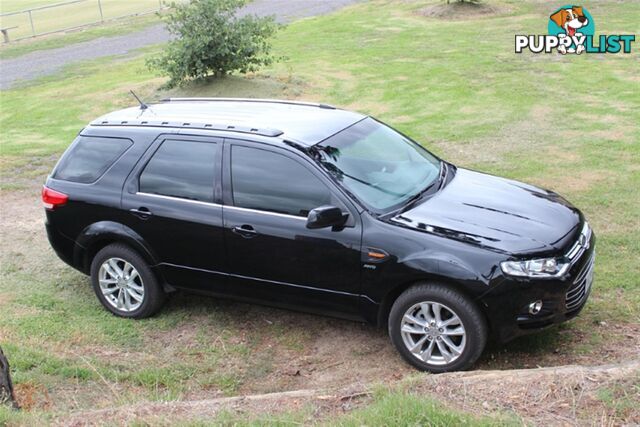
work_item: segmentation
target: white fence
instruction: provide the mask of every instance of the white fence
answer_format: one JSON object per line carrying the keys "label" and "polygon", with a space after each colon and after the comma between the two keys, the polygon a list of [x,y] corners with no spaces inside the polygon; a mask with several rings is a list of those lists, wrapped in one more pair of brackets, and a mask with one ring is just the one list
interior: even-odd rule
{"label": "white fence", "polygon": [[12,41],[80,28],[88,25],[97,24],[125,17],[153,13],[163,9],[163,0],[72,0],[59,3],[12,12],[0,13],[0,27],[5,43]]}

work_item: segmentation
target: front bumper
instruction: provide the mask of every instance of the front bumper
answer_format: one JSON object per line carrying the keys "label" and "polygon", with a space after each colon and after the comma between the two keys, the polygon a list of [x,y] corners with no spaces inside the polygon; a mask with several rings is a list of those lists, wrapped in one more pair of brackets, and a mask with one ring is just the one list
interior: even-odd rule
{"label": "front bumper", "polygon": [[[595,252],[595,236],[591,234],[588,247],[574,261],[568,273],[563,279],[553,280],[505,278],[501,283],[482,297],[481,302],[484,306],[493,332],[496,339],[501,342],[507,342],[517,337],[531,333],[568,320],[578,315],[586,304],[592,288],[594,276]],[[536,301],[542,301],[542,309],[537,313],[532,315],[529,311],[529,305]]]}

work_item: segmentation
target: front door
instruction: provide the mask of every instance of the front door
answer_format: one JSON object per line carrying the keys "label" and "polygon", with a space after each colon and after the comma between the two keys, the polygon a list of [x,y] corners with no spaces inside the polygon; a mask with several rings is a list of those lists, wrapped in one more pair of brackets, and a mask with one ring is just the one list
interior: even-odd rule
{"label": "front door", "polygon": [[[357,210],[304,158],[284,150],[255,143],[225,140],[224,159],[224,231],[232,283],[235,291],[249,298],[267,300],[284,306],[318,310],[327,313],[357,313],[360,288],[360,270],[361,222]],[[345,226],[340,228],[307,229],[306,224],[307,213],[312,209],[324,205],[338,206],[350,216]]]}
{"label": "front door", "polygon": [[159,262],[158,266],[167,282],[176,287],[223,293],[227,276],[224,272],[226,265],[222,221],[220,165],[223,139],[171,135],[160,137],[130,176],[123,192],[122,206],[126,224],[138,234],[154,252],[154,256]]}

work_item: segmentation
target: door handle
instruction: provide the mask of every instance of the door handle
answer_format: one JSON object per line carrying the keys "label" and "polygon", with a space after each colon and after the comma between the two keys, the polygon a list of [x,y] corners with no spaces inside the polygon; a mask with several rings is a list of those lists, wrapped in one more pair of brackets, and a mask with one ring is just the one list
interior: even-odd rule
{"label": "door handle", "polygon": [[149,218],[152,214],[150,210],[145,207],[141,207],[137,209],[130,209],[129,212],[141,219],[145,220]]}
{"label": "door handle", "polygon": [[244,238],[252,238],[256,236],[258,234],[256,230],[250,225],[245,224],[245,225],[240,226],[236,226],[232,228],[232,232],[235,234],[242,236]]}

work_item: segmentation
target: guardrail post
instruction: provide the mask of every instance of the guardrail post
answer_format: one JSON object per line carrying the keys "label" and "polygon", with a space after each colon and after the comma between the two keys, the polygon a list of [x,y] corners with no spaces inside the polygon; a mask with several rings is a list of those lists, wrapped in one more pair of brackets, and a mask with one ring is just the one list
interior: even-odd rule
{"label": "guardrail post", "polygon": [[36,35],[34,27],[33,19],[32,15],[32,11],[30,9],[28,12],[30,23],[31,28],[32,32],[32,34],[35,38]]}
{"label": "guardrail post", "polygon": [[103,10],[102,7],[101,0],[96,0],[98,1],[98,5],[100,16],[101,22],[104,22]]}

